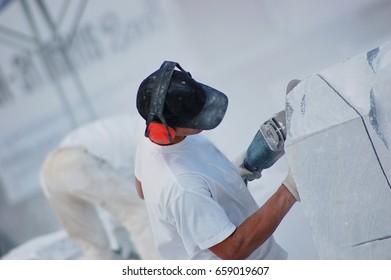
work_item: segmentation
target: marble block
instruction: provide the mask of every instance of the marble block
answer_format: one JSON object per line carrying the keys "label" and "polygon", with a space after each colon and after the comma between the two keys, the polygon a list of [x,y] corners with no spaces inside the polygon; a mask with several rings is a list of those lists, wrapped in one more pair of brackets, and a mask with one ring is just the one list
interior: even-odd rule
{"label": "marble block", "polygon": [[309,221],[320,259],[391,259],[391,121],[391,43],[386,43],[380,47],[342,62],[309,77],[296,86],[286,97],[287,139],[285,145],[285,152],[297,184],[305,214]]}

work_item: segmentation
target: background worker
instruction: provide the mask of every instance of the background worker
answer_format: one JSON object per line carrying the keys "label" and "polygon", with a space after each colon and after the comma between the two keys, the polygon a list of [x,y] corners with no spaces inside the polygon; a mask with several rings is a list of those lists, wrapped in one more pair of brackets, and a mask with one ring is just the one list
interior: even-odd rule
{"label": "background worker", "polygon": [[278,189],[260,209],[240,175],[236,167],[207,139],[200,134],[204,130],[215,129],[222,120],[228,107],[228,98],[222,93],[193,79],[190,74],[181,68],[177,63],[165,61],[160,68],[145,79],[140,85],[137,96],[137,108],[140,114],[146,120],[145,139],[138,144],[136,158],[136,185],[140,196],[145,199],[151,220],[152,227],[160,256],[165,259],[285,259],[288,255],[275,241],[272,235],[280,222],[298,198],[294,196],[296,185],[290,174]]}
{"label": "background worker", "polygon": [[156,249],[145,204],[137,195],[134,184],[134,159],[136,140],[137,118],[130,115],[121,115],[87,124],[69,133],[54,151],[47,156],[41,171],[42,186],[48,199],[58,216],[65,230],[71,238],[81,247],[86,259],[104,259],[121,258],[112,251],[107,233],[98,210],[99,208],[104,209],[127,230],[140,258],[145,259],[159,259]]}

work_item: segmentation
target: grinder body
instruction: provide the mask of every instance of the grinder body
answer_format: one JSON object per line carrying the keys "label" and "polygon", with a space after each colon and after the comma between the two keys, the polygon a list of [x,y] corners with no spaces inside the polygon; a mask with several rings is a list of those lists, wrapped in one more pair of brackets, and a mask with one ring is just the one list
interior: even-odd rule
{"label": "grinder body", "polygon": [[286,137],[286,131],[285,112],[284,109],[263,123],[257,132],[247,150],[245,159],[243,165],[248,171],[261,171],[270,167],[284,155],[284,144]]}

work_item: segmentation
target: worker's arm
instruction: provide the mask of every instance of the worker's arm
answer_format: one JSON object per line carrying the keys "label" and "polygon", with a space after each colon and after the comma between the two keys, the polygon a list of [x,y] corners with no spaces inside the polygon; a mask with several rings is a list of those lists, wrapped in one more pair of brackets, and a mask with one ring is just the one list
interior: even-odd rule
{"label": "worker's arm", "polygon": [[283,183],[272,197],[258,210],[241,224],[236,229],[230,236],[221,242],[209,248],[213,253],[222,259],[245,259],[271,236],[281,221],[296,201],[296,199]]}
{"label": "worker's arm", "polygon": [[297,190],[297,186],[290,169],[287,176],[280,187],[269,199],[266,203],[240,225],[236,229],[230,236],[221,242],[209,248],[214,254],[223,259],[246,259],[255,250],[265,242],[273,233],[284,217],[296,201],[300,201],[300,197]]}
{"label": "worker's arm", "polygon": [[138,179],[139,178],[135,177],[135,184],[137,192],[139,197],[144,200],[144,196],[142,188],[142,184],[141,183]]}

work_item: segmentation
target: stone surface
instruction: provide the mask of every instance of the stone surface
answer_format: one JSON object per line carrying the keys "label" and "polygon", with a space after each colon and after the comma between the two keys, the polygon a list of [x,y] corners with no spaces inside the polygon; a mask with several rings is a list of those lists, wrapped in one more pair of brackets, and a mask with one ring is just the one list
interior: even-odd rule
{"label": "stone surface", "polygon": [[[34,238],[14,248],[1,257],[0,259],[9,260],[84,260],[85,258],[83,253],[80,248],[73,240],[68,237],[67,233],[63,230],[60,230]],[[125,229],[121,227],[117,227],[112,230],[119,247],[114,249],[111,257],[115,260],[119,260],[140,259],[138,254]]]}
{"label": "stone surface", "polygon": [[79,247],[75,245],[72,240],[69,239],[67,235],[64,231],[58,231],[32,239],[29,241],[13,249],[3,256],[2,259],[9,260],[60,260],[79,259],[83,259],[83,255]]}
{"label": "stone surface", "polygon": [[320,258],[325,259],[391,259],[391,167],[390,136],[391,128],[389,119],[391,107],[389,101],[391,93],[391,44],[387,43],[378,48],[333,66],[302,81],[286,98],[286,107],[288,134],[285,149],[290,166],[297,182],[303,208],[310,224],[313,236]]}

